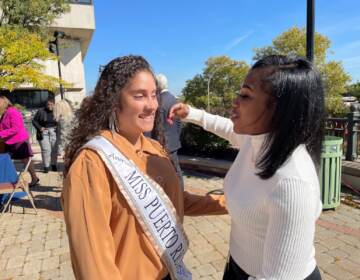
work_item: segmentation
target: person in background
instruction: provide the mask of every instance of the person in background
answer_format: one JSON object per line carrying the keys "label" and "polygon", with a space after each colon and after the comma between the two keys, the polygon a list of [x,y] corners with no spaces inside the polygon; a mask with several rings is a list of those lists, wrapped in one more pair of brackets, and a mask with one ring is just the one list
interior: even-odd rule
{"label": "person in background", "polygon": [[156,75],[156,80],[158,91],[158,103],[159,105],[155,122],[154,128],[151,133],[146,134],[146,136],[150,135],[150,137],[160,142],[164,146],[166,150],[169,154],[170,158],[173,163],[180,182],[181,189],[184,190],[184,185],[181,167],[180,166],[178,156],[178,151],[181,147],[180,137],[181,133],[181,120],[176,119],[170,124],[167,120],[168,115],[171,107],[178,102],[176,98],[168,89],[168,82],[166,76],[163,74]]}
{"label": "person in background", "polygon": [[262,279],[290,280],[320,280],[321,276],[316,263],[314,242],[316,221],[321,213],[322,207],[317,169],[320,161],[324,123],[324,94],[321,76],[312,63],[303,58],[274,55],[258,60],[252,67],[246,77],[233,103],[231,119],[210,114],[181,103],[174,106],[170,112],[170,118],[177,117],[198,125],[211,132],[227,140],[239,150],[237,157],[228,172],[224,180],[224,190],[227,206],[231,217],[230,256],[223,275],[223,280]]}
{"label": "person in background", "polygon": [[[28,162],[29,158],[33,156],[33,154],[29,140],[29,134],[25,128],[25,127],[22,115],[12,104],[5,96],[0,96],[0,141],[2,141],[4,145],[4,152],[9,153],[12,159],[17,159],[21,160],[25,164]],[[31,181],[29,184],[30,187],[34,187],[40,181],[35,172],[32,161],[29,166],[28,170],[31,176]]]}
{"label": "person in background", "polygon": [[46,103],[46,107],[38,110],[34,117],[32,122],[37,131],[36,137],[39,142],[41,148],[42,160],[44,168],[44,173],[48,173],[50,169],[50,164],[52,171],[57,171],[57,155],[58,157],[57,148],[57,122],[55,119],[53,109],[54,111],[55,99],[53,98],[49,98]]}
{"label": "person in background", "polygon": [[72,127],[71,126],[74,115],[72,107],[66,99],[62,99],[64,100],[60,100],[55,103],[54,112],[54,118],[57,123],[57,142],[58,148],[57,146],[58,154],[59,156],[63,157],[64,153],[65,147],[66,146],[68,141],[67,142],[68,135]]}

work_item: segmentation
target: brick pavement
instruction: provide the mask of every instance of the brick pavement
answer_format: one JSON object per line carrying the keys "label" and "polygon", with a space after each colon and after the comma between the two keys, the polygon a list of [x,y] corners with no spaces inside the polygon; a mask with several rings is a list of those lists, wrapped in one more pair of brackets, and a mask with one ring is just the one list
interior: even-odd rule
{"label": "brick pavement", "polygon": [[[360,210],[343,204],[334,211],[331,210],[323,212],[317,224],[315,240],[316,253],[316,257],[323,279],[328,280],[347,280],[360,279]],[[186,260],[194,274],[194,279],[221,279],[223,269],[228,250],[228,240],[230,224],[230,220],[228,216],[185,218],[185,227],[190,239],[190,251],[186,258]],[[223,178],[202,175],[192,172],[196,176],[188,176],[185,181],[194,188],[193,190],[200,192],[198,189],[205,191],[221,188],[223,182]]]}
{"label": "brick pavement", "polygon": [[[14,206],[12,213],[6,213],[0,220],[0,279],[74,279],[71,266],[65,226],[62,217],[59,200],[61,189],[61,176],[54,171],[47,174],[39,173],[41,185],[34,189],[34,193],[39,212],[36,216],[27,201],[21,202]],[[343,204],[335,211],[327,211],[322,214],[317,226],[316,239],[316,248],[317,260],[324,279],[328,280],[339,279],[343,280],[360,279],[360,210]],[[193,279],[221,279],[228,250],[228,239],[230,228],[230,220],[228,215],[221,216],[185,218],[185,229],[190,240],[190,249],[185,259],[187,264],[193,273]],[[222,188],[223,178],[207,176],[196,173],[192,173],[185,176],[185,182],[189,190],[200,193],[215,189]],[[21,206],[25,206],[25,214],[23,214]]]}

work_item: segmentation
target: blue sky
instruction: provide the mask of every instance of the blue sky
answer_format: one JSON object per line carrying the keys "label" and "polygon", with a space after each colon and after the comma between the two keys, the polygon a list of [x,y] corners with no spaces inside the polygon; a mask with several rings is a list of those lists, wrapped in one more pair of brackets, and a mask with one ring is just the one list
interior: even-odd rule
{"label": "blue sky", "polygon": [[[99,66],[105,64],[115,57],[130,54],[136,54],[143,55],[151,64],[156,73],[163,73],[168,76],[170,90],[179,95],[187,80],[201,72],[208,57],[222,55],[252,63],[253,49],[271,44],[272,39],[292,26],[305,27],[306,23],[306,0],[291,1],[279,0],[225,0],[221,1],[209,0],[186,0],[172,1],[157,0],[153,1],[143,0],[122,1],[116,0],[94,0],[95,11],[96,29],[85,60],[85,68],[87,88],[88,93],[94,88],[98,77]],[[316,31],[328,36],[332,43],[329,59],[343,61],[344,68],[352,77],[354,82],[360,81],[360,0],[316,0]]]}

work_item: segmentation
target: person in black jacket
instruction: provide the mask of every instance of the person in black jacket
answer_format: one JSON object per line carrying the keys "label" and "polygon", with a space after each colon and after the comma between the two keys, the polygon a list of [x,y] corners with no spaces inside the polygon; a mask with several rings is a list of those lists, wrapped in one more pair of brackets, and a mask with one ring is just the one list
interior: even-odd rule
{"label": "person in black jacket", "polygon": [[57,171],[57,123],[54,117],[53,108],[54,110],[55,101],[53,98],[49,98],[47,101],[46,107],[38,110],[33,119],[32,123],[37,131],[36,135],[40,145],[41,149],[43,165],[44,165],[44,173],[48,173],[50,169],[50,163],[52,171]]}
{"label": "person in black jacket", "polygon": [[158,74],[156,77],[157,87],[159,92],[158,97],[158,103],[159,105],[154,129],[150,134],[148,133],[144,135],[149,136],[154,139],[157,140],[164,146],[170,157],[173,163],[179,178],[182,189],[184,191],[184,184],[182,176],[182,171],[179,162],[177,153],[181,146],[180,137],[182,125],[180,120],[176,119],[170,123],[168,120],[168,114],[171,107],[178,102],[174,95],[171,94],[168,89],[168,84],[166,76],[163,74]]}

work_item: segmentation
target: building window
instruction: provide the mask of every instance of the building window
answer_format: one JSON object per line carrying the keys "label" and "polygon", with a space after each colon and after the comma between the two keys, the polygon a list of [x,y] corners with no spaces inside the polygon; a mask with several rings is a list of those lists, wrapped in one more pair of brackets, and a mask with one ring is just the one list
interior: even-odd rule
{"label": "building window", "polygon": [[50,97],[54,98],[54,94],[51,92],[44,90],[15,90],[12,92],[2,90],[1,89],[0,94],[5,96],[14,104],[19,104],[29,109],[44,107],[46,104],[48,98]]}
{"label": "building window", "polygon": [[92,5],[92,0],[69,0],[70,3],[75,4],[85,4]]}

